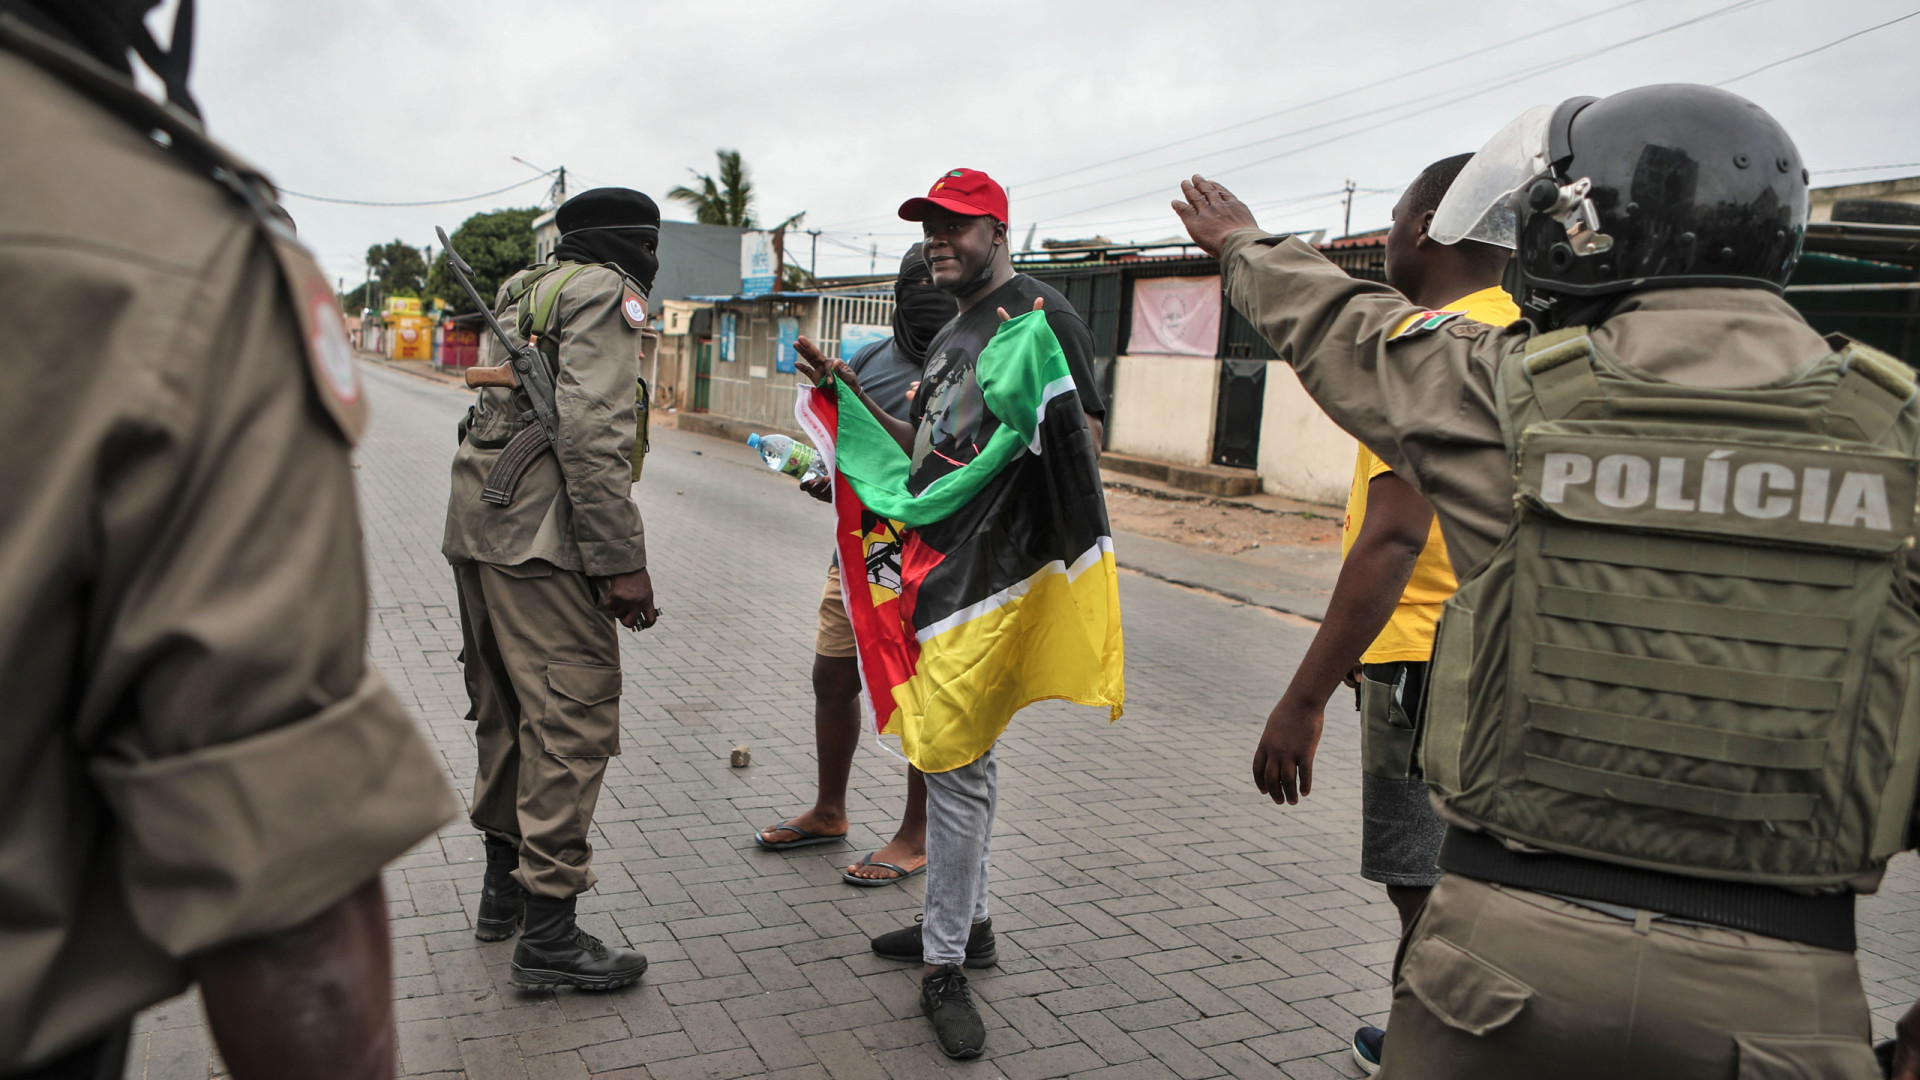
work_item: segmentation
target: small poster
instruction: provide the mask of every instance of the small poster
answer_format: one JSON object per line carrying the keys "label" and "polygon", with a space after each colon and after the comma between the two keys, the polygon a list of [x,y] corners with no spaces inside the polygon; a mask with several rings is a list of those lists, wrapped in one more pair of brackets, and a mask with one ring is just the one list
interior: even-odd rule
{"label": "small poster", "polygon": [[738,358],[736,352],[737,324],[738,318],[736,313],[726,312],[721,314],[719,341],[720,359],[724,362],[735,362]]}
{"label": "small poster", "polygon": [[1221,280],[1218,276],[1194,277],[1143,278],[1136,280],[1131,334],[1127,350],[1130,354],[1217,356],[1221,313]]}
{"label": "small poster", "polygon": [[795,373],[797,369],[797,358],[795,346],[799,336],[799,319],[795,317],[782,317],[777,320],[777,344],[775,369],[781,373]]}

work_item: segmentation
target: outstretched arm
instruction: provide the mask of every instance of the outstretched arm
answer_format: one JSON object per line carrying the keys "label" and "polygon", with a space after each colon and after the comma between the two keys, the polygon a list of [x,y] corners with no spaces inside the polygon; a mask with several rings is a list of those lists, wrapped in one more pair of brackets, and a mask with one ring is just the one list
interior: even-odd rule
{"label": "outstretched arm", "polygon": [[1279,702],[1272,711],[1251,763],[1257,789],[1277,803],[1293,804],[1310,793],[1313,761],[1324,723],[1324,708],[1335,690],[1390,619],[1428,538],[1433,510],[1411,485],[1387,472],[1369,482],[1365,516],[1360,531],[1339,572],[1324,622]]}

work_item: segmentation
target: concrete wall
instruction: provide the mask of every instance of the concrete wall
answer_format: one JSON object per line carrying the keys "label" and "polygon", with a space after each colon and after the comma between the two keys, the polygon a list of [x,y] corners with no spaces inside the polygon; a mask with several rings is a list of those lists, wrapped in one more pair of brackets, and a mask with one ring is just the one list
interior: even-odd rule
{"label": "concrete wall", "polygon": [[1332,422],[1306,393],[1290,365],[1276,361],[1268,363],[1258,461],[1264,489],[1269,494],[1335,506],[1345,505],[1354,470],[1357,442]]}
{"label": "concrete wall", "polygon": [[1107,431],[1107,449],[1113,452],[1190,465],[1206,465],[1210,461],[1219,382],[1219,362],[1214,358],[1140,355],[1123,355],[1116,359],[1113,400]]}
{"label": "concrete wall", "polygon": [[[715,357],[711,370],[709,411],[714,414],[741,419],[773,428],[790,429],[795,426],[793,412],[800,383],[798,374],[776,371],[778,305],[800,319],[800,332],[811,339],[818,335],[818,301],[809,299],[779,302],[746,302],[717,304],[714,314]],[[739,319],[736,342],[738,359],[729,363],[719,358],[720,319],[725,312],[736,313]]]}

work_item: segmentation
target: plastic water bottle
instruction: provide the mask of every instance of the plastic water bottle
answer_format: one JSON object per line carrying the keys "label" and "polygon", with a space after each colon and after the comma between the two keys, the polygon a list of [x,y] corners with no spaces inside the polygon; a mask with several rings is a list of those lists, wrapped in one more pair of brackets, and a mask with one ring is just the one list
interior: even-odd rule
{"label": "plastic water bottle", "polygon": [[747,440],[748,445],[756,449],[769,468],[795,477],[803,482],[825,475],[825,469],[818,451],[787,436],[751,434]]}

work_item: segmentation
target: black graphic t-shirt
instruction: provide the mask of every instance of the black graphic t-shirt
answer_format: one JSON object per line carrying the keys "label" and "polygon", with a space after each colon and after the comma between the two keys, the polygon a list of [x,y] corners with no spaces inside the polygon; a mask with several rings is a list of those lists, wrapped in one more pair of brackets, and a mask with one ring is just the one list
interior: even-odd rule
{"label": "black graphic t-shirt", "polygon": [[1016,317],[1032,309],[1035,298],[1042,298],[1049,326],[1060,343],[1086,414],[1099,418],[1105,413],[1093,376],[1093,342],[1087,325],[1059,291],[1027,275],[1019,274],[946,325],[932,341],[921,387],[914,397],[910,418],[917,424],[907,487],[915,495],[939,478],[970,463],[1001,424],[986,408],[975,370],[979,354],[1000,327],[999,308]]}

